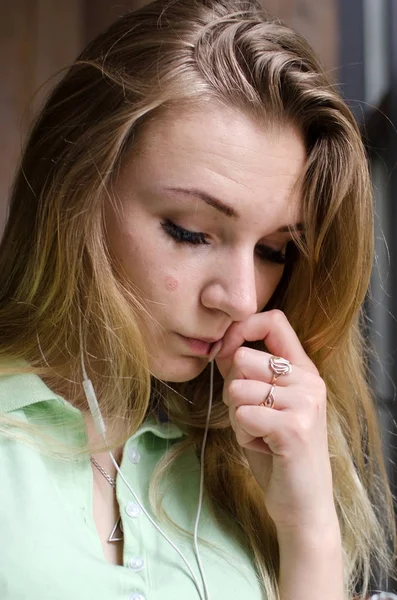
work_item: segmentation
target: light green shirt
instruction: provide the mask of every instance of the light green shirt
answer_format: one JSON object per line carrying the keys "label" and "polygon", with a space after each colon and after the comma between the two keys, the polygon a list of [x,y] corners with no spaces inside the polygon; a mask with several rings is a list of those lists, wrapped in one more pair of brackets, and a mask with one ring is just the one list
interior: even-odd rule
{"label": "light green shirt", "polygon": [[[105,560],[93,516],[93,475],[88,456],[74,461],[63,461],[47,456],[25,443],[0,436],[0,600],[197,600],[199,596],[188,570],[179,556],[156,530],[143,513],[119,476],[117,480],[117,494],[124,531],[123,566],[112,565]],[[213,545],[200,544],[200,552],[211,600],[264,600],[265,596],[257,577],[250,556],[230,530],[217,523],[204,500],[198,535]],[[83,422],[81,412],[52,392],[38,376],[29,374],[0,377],[0,412],[33,424],[48,423],[65,442],[70,442],[76,429],[69,426]],[[153,419],[146,422],[126,443],[121,466],[122,473],[149,512],[148,487],[153,469],[168,448],[182,437],[183,433],[175,425],[158,423]],[[185,454],[178,463],[177,476],[170,474],[165,481],[164,505],[171,518],[181,527],[193,533],[199,489],[199,462],[193,451]],[[181,536],[173,526],[161,524],[166,533],[184,554],[201,585],[201,581],[191,539]]]}

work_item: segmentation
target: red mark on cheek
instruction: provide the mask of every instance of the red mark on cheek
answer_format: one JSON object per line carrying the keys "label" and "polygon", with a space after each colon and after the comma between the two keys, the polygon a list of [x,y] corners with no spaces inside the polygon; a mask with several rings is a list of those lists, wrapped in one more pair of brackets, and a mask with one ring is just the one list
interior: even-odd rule
{"label": "red mark on cheek", "polygon": [[168,291],[176,291],[176,290],[178,287],[178,282],[175,278],[171,276],[167,276],[165,279],[165,286]]}

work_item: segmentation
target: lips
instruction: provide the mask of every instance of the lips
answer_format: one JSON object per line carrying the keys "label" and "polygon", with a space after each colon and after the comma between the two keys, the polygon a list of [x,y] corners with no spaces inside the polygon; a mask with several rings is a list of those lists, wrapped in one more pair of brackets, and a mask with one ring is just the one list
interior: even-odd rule
{"label": "lips", "polygon": [[212,344],[213,343],[214,343],[220,339],[222,339],[218,337],[216,338],[206,338],[200,337],[200,338],[192,336],[183,336],[188,338],[186,339],[190,339],[204,342]]}
{"label": "lips", "polygon": [[179,336],[194,354],[200,356],[208,356],[214,344],[220,338],[195,338],[184,336],[179,333]]}

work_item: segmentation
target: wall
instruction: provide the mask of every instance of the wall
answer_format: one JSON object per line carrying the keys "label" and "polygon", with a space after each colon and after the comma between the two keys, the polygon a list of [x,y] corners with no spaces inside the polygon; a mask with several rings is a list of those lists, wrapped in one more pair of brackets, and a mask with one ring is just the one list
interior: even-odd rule
{"label": "wall", "polygon": [[82,23],[82,8],[80,0],[70,0],[58,3],[53,0],[0,0],[0,70],[1,74],[0,105],[1,156],[0,167],[0,232],[5,218],[8,195],[13,175],[24,139],[31,123],[32,117],[55,80],[54,75],[72,60],[84,42]]}
{"label": "wall", "polygon": [[[125,11],[134,9],[147,3],[143,0],[70,0],[66,2],[54,0],[0,0],[0,70],[1,76],[0,99],[0,150],[2,159],[0,163],[0,236],[2,231],[6,215],[6,209],[13,173],[18,163],[21,148],[32,119],[46,93],[54,83],[60,70],[70,63],[88,41]],[[266,8],[305,35],[318,52],[328,70],[333,70],[337,64],[337,0],[262,0]]]}

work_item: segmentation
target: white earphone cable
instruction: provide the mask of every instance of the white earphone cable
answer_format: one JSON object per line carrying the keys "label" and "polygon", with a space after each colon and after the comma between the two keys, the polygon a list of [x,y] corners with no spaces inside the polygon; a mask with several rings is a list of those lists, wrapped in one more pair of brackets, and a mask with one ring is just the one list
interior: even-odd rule
{"label": "white earphone cable", "polygon": [[[199,498],[194,530],[194,549],[204,590],[204,596],[201,590],[200,586],[194,573],[186,558],[176,545],[172,542],[150,515],[147,511],[134,491],[126,480],[112,452],[109,450],[109,454],[118,474],[128,489],[143,512],[156,529],[173,548],[182,559],[189,571],[199,594],[200,600],[210,600],[198,546],[198,528],[202,505],[204,489],[204,463],[205,447],[208,433],[210,416],[212,407],[213,391],[213,377],[214,367],[212,358],[211,362],[210,381],[210,390],[207,416],[201,451],[200,482]],[[98,432],[102,437],[105,443],[108,444],[106,434],[106,426],[103,419],[92,383],[88,378],[84,362],[83,352],[81,352],[81,362],[83,377],[84,378],[82,383],[86,398],[96,427]]]}
{"label": "white earphone cable", "polygon": [[208,407],[206,422],[202,444],[200,462],[200,486],[199,499],[194,530],[194,545],[195,553],[203,584],[206,599],[209,600],[209,593],[207,588],[202,564],[199,551],[198,540],[198,529],[201,512],[204,490],[204,468],[205,450],[208,434],[210,417],[211,413],[213,398],[213,385],[214,363],[213,358],[210,363],[210,389]]}

